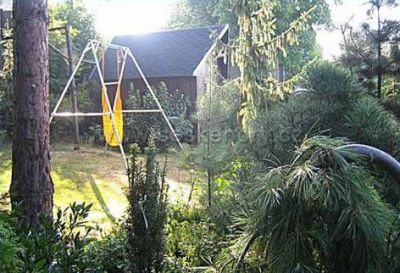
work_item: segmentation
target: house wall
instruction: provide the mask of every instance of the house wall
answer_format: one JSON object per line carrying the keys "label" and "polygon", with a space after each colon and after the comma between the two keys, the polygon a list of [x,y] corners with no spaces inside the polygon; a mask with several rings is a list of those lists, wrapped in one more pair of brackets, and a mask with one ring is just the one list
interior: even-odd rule
{"label": "house wall", "polygon": [[207,60],[203,60],[197,68],[195,72],[195,75],[197,79],[196,83],[197,95],[199,97],[206,91],[207,85],[207,81],[209,77],[208,72]]}
{"label": "house wall", "polygon": [[[193,75],[197,77],[197,93],[199,97],[207,88],[207,81],[209,80],[210,76],[219,83],[222,83],[224,79],[228,79],[228,63],[226,63],[223,56],[222,52],[215,58],[217,59],[212,60],[217,70],[213,72],[213,75],[210,75],[209,68],[209,62],[211,57],[213,56],[212,51],[214,51],[217,49],[212,49],[205,57],[197,67]],[[229,40],[229,31],[226,31],[224,35],[220,37],[222,42],[227,44]]]}

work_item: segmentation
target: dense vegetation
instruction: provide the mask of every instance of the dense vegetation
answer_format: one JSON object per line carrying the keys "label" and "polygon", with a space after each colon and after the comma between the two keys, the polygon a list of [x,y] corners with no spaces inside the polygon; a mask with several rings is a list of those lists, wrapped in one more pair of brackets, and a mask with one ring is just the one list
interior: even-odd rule
{"label": "dense vegetation", "polygon": [[[0,211],[0,272],[116,272],[137,273],[164,272],[307,273],[315,272],[338,273],[397,273],[400,269],[399,205],[400,187],[398,180],[383,166],[375,164],[370,158],[357,154],[347,146],[352,143],[371,145],[400,160],[400,130],[397,117],[389,106],[384,92],[380,93],[378,79],[394,80],[393,75],[382,71],[367,77],[365,66],[350,62],[357,44],[347,44],[340,63],[334,64],[321,61],[315,42],[315,33],[309,25],[329,24],[329,9],[325,1],[310,1],[297,5],[292,1],[238,1],[188,1],[181,1],[170,23],[174,27],[233,22],[234,40],[229,44],[218,43],[218,49],[232,59],[240,72],[239,77],[219,84],[211,78],[206,90],[199,99],[195,118],[199,126],[199,143],[182,151],[167,151],[171,144],[167,129],[159,120],[146,115],[126,119],[128,143],[138,143],[130,146],[128,177],[129,184],[125,192],[128,202],[124,217],[107,233],[101,233],[89,224],[91,205],[73,203],[67,208],[58,210],[51,219],[48,213],[39,214],[37,226],[21,225],[25,211],[15,202],[12,212],[6,209]],[[187,116],[188,101],[180,90],[170,94],[162,84],[156,90],[180,138],[188,142],[192,140],[193,123]],[[190,175],[185,182],[190,185],[189,198],[175,203],[168,202],[168,159],[161,166],[155,159],[160,150],[169,152],[168,157],[179,158],[182,166]],[[78,49],[83,45],[84,38],[97,36],[91,27],[93,22],[82,6],[70,6],[62,4],[50,12],[51,17],[78,25],[75,40]],[[150,98],[131,87],[128,105],[149,109],[155,107]],[[84,131],[93,144],[102,144],[101,128],[89,123]],[[288,78],[278,80],[274,75],[281,65],[287,66]],[[0,105],[5,105],[10,98],[5,84],[0,90]],[[370,42],[364,35],[372,31],[365,29],[356,36],[358,42]],[[371,1],[373,10],[379,5],[392,5],[397,1]],[[397,58],[378,60],[378,68],[382,68],[384,61],[396,66]],[[53,56],[50,60],[51,67],[60,69],[62,63]],[[80,98],[81,107],[90,107],[90,98]],[[0,125],[4,124],[7,113],[0,108]],[[279,20],[284,9],[290,11],[287,20]],[[8,206],[8,196],[3,196],[1,208]],[[394,22],[383,25],[392,30],[398,25]],[[394,84],[391,90],[397,95],[399,86]],[[65,125],[68,131],[72,124],[58,124],[60,130]],[[392,45],[393,52],[399,49],[398,43]],[[50,86],[59,84],[54,77]],[[80,71],[82,83],[86,71]],[[377,72],[374,64],[368,70]],[[211,61],[209,71],[215,71]],[[4,129],[3,135],[12,134]],[[60,42],[60,37],[50,37]]]}

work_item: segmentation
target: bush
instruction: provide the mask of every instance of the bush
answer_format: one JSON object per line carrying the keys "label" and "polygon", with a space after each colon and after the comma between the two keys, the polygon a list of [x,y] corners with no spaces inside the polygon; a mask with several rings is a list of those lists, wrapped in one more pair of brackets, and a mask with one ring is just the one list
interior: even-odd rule
{"label": "bush", "polygon": [[[396,219],[396,215],[389,205],[382,200],[373,186],[375,177],[363,168],[362,158],[347,151],[336,148],[348,144],[341,139],[332,139],[325,137],[315,137],[304,141],[295,152],[296,157],[290,164],[268,169],[254,176],[249,201],[253,208],[242,223],[246,223],[243,234],[247,241],[249,237],[259,238],[255,252],[262,258],[259,264],[267,264],[270,272],[360,272],[390,272],[390,267],[387,259],[391,254],[394,244],[389,231]],[[259,248],[263,252],[256,252]]]}
{"label": "bush", "polygon": [[[173,136],[161,113],[148,113],[129,115],[125,117],[125,142],[130,143],[136,143],[143,149],[149,141],[150,136],[154,138],[157,148],[165,149],[172,144],[177,144]],[[187,112],[190,105],[189,99],[181,92],[177,90],[173,92],[168,91],[167,87],[163,82],[159,86],[153,89],[168,118],[181,142],[192,142],[193,138],[193,124],[187,117]],[[136,92],[131,85],[129,93],[130,95],[126,104],[126,109],[158,109],[155,101],[149,92],[142,93],[136,90]]]}
{"label": "bush", "polygon": [[164,230],[166,222],[167,186],[165,182],[166,166],[162,169],[160,168],[155,160],[156,152],[154,142],[150,142],[146,152],[145,166],[140,162],[139,155],[139,145],[133,145],[131,149],[130,165],[128,170],[129,186],[127,197],[129,204],[126,223],[126,227],[130,257],[132,264],[133,272],[144,273],[161,272],[163,266],[165,247],[165,235]]}
{"label": "bush", "polygon": [[89,260],[93,261],[93,264],[96,264],[101,271],[97,272],[118,273],[131,273],[131,265],[129,259],[129,252],[127,251],[129,248],[127,242],[127,235],[124,229],[120,226],[116,226],[111,232],[102,238],[94,242],[88,246],[88,252]]}
{"label": "bush", "polygon": [[347,112],[346,116],[345,129],[350,139],[354,139],[361,143],[373,146],[383,150],[395,156],[399,156],[400,140],[400,133],[398,127],[398,123],[393,115],[386,111],[376,99],[370,98],[364,98],[359,101]]}
{"label": "bush", "polygon": [[58,273],[67,272],[99,272],[100,267],[87,255],[86,248],[90,242],[90,233],[92,229],[87,223],[86,219],[90,210],[91,205],[73,203],[66,209],[58,209],[54,222],[45,215],[41,215],[41,224],[34,229],[16,226],[20,241],[25,251],[22,257],[23,263],[22,270],[17,272],[41,272],[45,273],[50,272]]}
{"label": "bush", "polygon": [[20,272],[23,266],[23,262],[21,258],[24,254],[24,249],[19,240],[14,228],[16,224],[16,219],[12,216],[4,211],[0,211],[0,272]]}
{"label": "bush", "polygon": [[368,144],[382,149],[395,156],[398,154],[400,132],[395,117],[388,113],[379,102],[369,96],[352,77],[348,71],[331,64],[320,64],[312,68],[308,73],[307,83],[305,83],[306,91],[299,91],[285,101],[272,106],[256,118],[253,124],[255,133],[251,140],[250,146],[256,158],[267,165],[271,165],[271,160],[277,163],[286,164],[292,160],[291,156],[296,146],[300,144],[304,138],[316,135],[324,135],[334,137],[346,137],[357,143]]}
{"label": "bush", "polygon": [[217,232],[221,228],[213,220],[209,218],[208,211],[200,209],[192,208],[182,205],[175,205],[170,207],[167,228],[167,261],[166,272],[177,273],[196,272],[212,266],[216,258],[223,249],[229,245],[229,238]]}

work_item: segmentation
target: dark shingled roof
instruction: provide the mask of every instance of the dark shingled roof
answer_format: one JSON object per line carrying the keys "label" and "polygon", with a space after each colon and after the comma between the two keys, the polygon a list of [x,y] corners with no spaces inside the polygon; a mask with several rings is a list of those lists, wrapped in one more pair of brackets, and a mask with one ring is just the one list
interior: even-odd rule
{"label": "dark shingled roof", "polygon": [[[215,42],[211,34],[215,32],[220,36],[225,26],[217,26],[219,27],[201,28],[159,32],[140,35],[122,36],[116,36],[112,41],[113,44],[129,47],[135,56],[146,77],[159,77],[188,76],[193,75],[194,71]],[[117,80],[116,49],[107,49],[106,53],[105,72],[105,80]],[[129,57],[125,69],[124,78],[139,78],[141,77]]]}

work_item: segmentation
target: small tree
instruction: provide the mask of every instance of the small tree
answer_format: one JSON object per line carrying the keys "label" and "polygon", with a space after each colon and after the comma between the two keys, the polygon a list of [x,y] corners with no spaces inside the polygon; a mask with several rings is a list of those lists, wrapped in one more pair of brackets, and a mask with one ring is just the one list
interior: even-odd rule
{"label": "small tree", "polygon": [[166,219],[167,187],[165,183],[166,165],[161,169],[155,159],[156,155],[156,149],[153,141],[151,141],[145,152],[146,157],[144,166],[139,157],[139,146],[135,144],[131,149],[130,167],[128,173],[129,181],[128,198],[129,204],[126,228],[128,235],[128,241],[131,263],[132,261],[133,272],[147,273],[154,272],[161,272],[165,245],[164,230]]}

